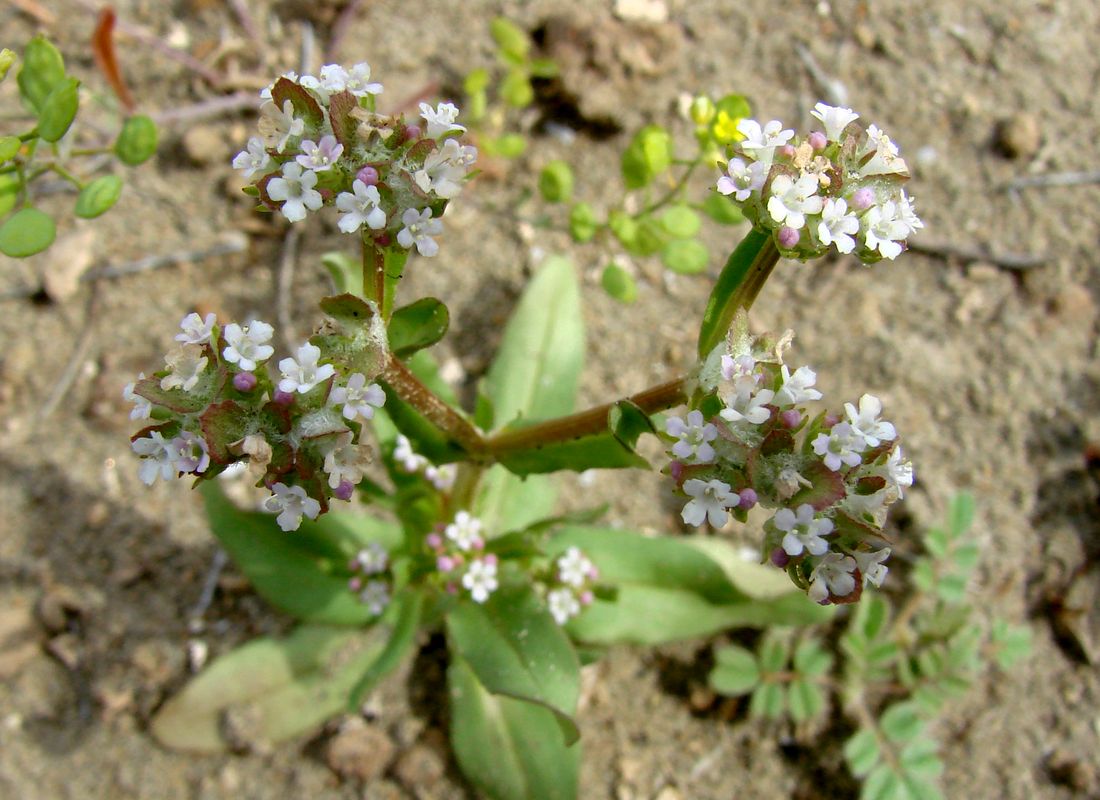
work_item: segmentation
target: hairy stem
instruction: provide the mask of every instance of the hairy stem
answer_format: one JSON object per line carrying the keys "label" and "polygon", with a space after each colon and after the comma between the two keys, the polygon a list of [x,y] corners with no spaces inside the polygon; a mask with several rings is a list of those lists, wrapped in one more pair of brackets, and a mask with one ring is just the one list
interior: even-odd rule
{"label": "hairy stem", "polygon": [[440,398],[418,378],[400,359],[391,355],[381,377],[399,396],[467,451],[472,459],[480,460],[484,453],[485,442],[480,432],[460,413]]}

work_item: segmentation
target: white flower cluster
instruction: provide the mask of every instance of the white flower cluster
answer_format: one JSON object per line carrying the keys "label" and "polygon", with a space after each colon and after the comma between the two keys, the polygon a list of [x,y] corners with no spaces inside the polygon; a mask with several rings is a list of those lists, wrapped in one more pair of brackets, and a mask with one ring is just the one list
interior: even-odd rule
{"label": "white flower cluster", "polygon": [[233,160],[233,166],[254,182],[254,191],[269,208],[278,210],[291,222],[299,222],[328,203],[342,212],[338,225],[343,232],[371,237],[382,247],[393,241],[428,258],[439,252],[435,239],[442,231],[441,216],[448,201],[459,194],[477,157],[477,150],[454,139],[467,129],[456,122],[460,110],[451,103],[420,104],[421,124],[406,124],[404,117],[387,117],[374,112],[375,97],[383,91],[382,84],[370,82],[370,65],[361,62],[348,69],[338,65],[325,65],[318,77],[288,73],[261,93],[259,132]]}
{"label": "white flower cluster", "polygon": [[546,584],[540,586],[545,592],[545,601],[550,614],[559,625],[564,625],[594,601],[593,584],[599,579],[599,572],[597,568],[578,547],[572,546],[554,560],[551,574]]}
{"label": "white flower cluster", "polygon": [[883,563],[890,551],[882,532],[888,506],[900,498],[913,481],[912,465],[905,460],[893,424],[880,419],[882,405],[878,398],[865,393],[857,406],[847,402],[843,419],[820,414],[812,419],[801,404],[821,400],[814,371],[803,365],[792,372],[782,359],[790,334],[776,341],[764,336],[754,341],[744,333],[733,335],[727,354],[714,353],[711,379],[707,380],[708,366],[704,364],[699,385],[708,393],[699,404],[711,411],[709,421],[698,407],[683,418],[669,416],[666,426],[671,476],[688,500],[680,514],[687,525],[723,527],[732,514],[744,523],[748,510],[758,504],[776,511],[765,527],[764,551],[777,566],[785,567],[817,602],[854,601],[858,573],[865,582],[880,585],[888,570]]}
{"label": "white flower cluster", "polygon": [[348,582],[348,588],[358,595],[359,599],[373,616],[380,616],[389,604],[391,599],[392,578],[389,574],[390,563],[388,550],[378,542],[371,542],[367,547],[361,550],[348,562],[348,568],[352,575]]}
{"label": "white flower cluster", "polygon": [[442,532],[431,532],[425,540],[435,557],[437,570],[448,592],[456,594],[463,589],[475,603],[484,603],[499,586],[497,574],[498,560],[495,554],[485,552],[485,540],[482,534],[482,521],[465,511],[459,511],[451,523],[442,528]]}
{"label": "white flower cluster", "polygon": [[717,180],[717,192],[730,197],[756,226],[771,230],[782,254],[804,260],[821,256],[831,247],[844,254],[854,253],[866,263],[895,258],[903,251],[906,239],[923,225],[902,185],[908,178],[908,169],[894,142],[873,124],[865,130],[853,123],[860,116],[849,109],[818,103],[812,113],[824,129],[801,139],[775,119],[763,125],[749,118],[737,124],[743,140],[735,144],[724,174]]}
{"label": "white flower cluster", "polygon": [[[386,400],[383,390],[361,373],[342,374],[335,364],[325,363],[320,347],[305,342],[293,356],[278,361],[279,378],[274,380],[261,368],[274,354],[272,326],[257,319],[244,325],[230,323],[220,329],[214,314],[191,314],[182,319],[177,348],[166,356],[166,368],[125,387],[124,397],[134,403],[131,419],[151,419],[155,408],[160,408],[159,423],[135,434],[131,448],[141,459],[139,478],[148,485],[183,474],[213,476],[235,463],[247,461],[272,493],[263,504],[284,531],[297,530],[303,517],[314,519],[327,507],[328,497],[349,501],[356,485],[362,481],[370,458],[370,447],[358,441],[363,425]],[[295,472],[301,483],[291,480]]]}

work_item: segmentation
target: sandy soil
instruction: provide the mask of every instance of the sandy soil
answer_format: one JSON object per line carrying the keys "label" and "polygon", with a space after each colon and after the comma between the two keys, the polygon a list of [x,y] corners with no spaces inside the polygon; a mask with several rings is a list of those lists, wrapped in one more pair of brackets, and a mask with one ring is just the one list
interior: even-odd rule
{"label": "sandy soil", "polygon": [[[581,109],[632,129],[648,120],[671,124],[681,91],[745,92],[760,116],[802,125],[831,84],[811,75],[798,47],[847,92],[847,102],[892,133],[913,167],[912,193],[927,227],[917,242],[930,251],[957,249],[1045,255],[1042,266],[1026,271],[1004,269],[993,256],[946,257],[915,253],[868,270],[843,257],[810,267],[783,263],[754,311],[756,325],[797,329],[796,357],[814,366],[831,398],[851,398],[868,389],[882,396],[917,468],[918,481],[895,517],[904,536],[936,521],[956,487],[976,492],[984,556],[973,594],[976,607],[1033,627],[1035,655],[1012,673],[988,676],[936,729],[947,748],[946,795],[951,798],[1099,797],[1100,692],[1096,557],[1100,552],[1095,486],[1083,467],[1086,444],[1100,439],[1096,329],[1100,189],[1095,185],[1007,190],[1005,183],[1022,175],[1089,169],[1100,159],[1096,130],[1100,6],[1089,0],[787,3],[667,0],[668,22],[630,25],[614,18],[610,2],[425,2],[414,14],[408,2],[366,2],[340,40],[336,61],[369,60],[393,101],[431,85],[454,86],[468,69],[491,62],[487,20],[501,12],[532,30],[561,14],[583,33],[557,55],[575,60]],[[188,678],[190,648],[200,641],[212,657],[255,635],[287,627],[229,568],[197,632],[187,626],[215,552],[195,497],[181,485],[142,488],[126,442],[129,425],[119,387],[159,361],[186,309],[276,319],[282,227],[259,221],[235,195],[228,160],[248,136],[254,118],[246,112],[169,128],[155,163],[135,171],[118,208],[92,225],[65,224],[62,235],[86,230],[97,265],[208,247],[242,226],[251,234],[248,252],[86,285],[62,301],[0,300],[0,735],[0,796],[15,798],[462,797],[466,790],[440,743],[442,673],[432,644],[372,701],[372,726],[394,746],[367,787],[337,778],[322,755],[334,729],[269,752],[204,759],[165,752],[144,731],[152,711]],[[412,264],[406,297],[430,293],[447,300],[456,325],[439,354],[457,362],[468,388],[485,368],[503,321],[541,251],[572,252],[585,277],[590,352],[581,402],[597,402],[642,388],[686,366],[709,280],[666,276],[655,263],[635,262],[640,302],[624,308],[601,293],[597,275],[609,252],[572,246],[562,235],[530,231],[502,213],[546,160],[565,155],[577,165],[579,197],[608,203],[625,134],[598,141],[582,134],[572,146],[539,136],[524,159],[489,173],[454,204],[441,257]],[[596,798],[850,797],[858,788],[844,773],[839,741],[705,709],[706,642],[650,652],[618,649],[589,675],[582,796]],[[232,52],[220,65],[269,78],[227,4],[198,0],[165,3],[116,2],[120,17],[207,57],[222,43]],[[201,79],[149,47],[129,40],[120,56],[142,108],[155,112],[217,96]],[[324,44],[338,3],[249,0],[272,66],[297,67],[304,18]],[[586,495],[611,502],[616,520],[667,530],[676,520],[657,478],[600,474]],[[343,245],[331,219],[304,228],[287,312],[300,333],[316,322],[312,303],[327,288],[317,255]],[[47,29],[94,93],[107,93],[86,45],[94,20],[80,1],[48,0],[36,4],[57,16]],[[25,262],[0,261],[0,291],[38,285],[43,274],[63,268],[68,258],[53,251]],[[6,45],[20,49],[37,22],[10,4],[0,10]],[[1071,630],[1056,636],[1050,620],[1068,586]],[[713,230],[708,241],[716,255],[733,244],[729,231]],[[1005,122],[1018,137],[1009,156],[996,147]],[[109,127],[110,113],[94,100],[88,117]],[[43,599],[66,616],[34,614]],[[76,375],[60,395],[54,390],[70,366]]]}

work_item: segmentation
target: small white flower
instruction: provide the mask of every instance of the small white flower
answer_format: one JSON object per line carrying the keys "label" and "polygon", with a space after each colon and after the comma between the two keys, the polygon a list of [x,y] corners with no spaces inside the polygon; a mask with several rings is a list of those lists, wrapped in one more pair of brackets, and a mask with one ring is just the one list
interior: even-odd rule
{"label": "small white flower", "polygon": [[316,211],[323,206],[323,196],[314,189],[318,180],[315,172],[303,169],[301,165],[295,162],[287,162],[282,167],[281,176],[269,180],[266,188],[268,196],[273,200],[282,202],[281,211],[285,218],[292,222],[297,222],[306,218],[307,210]]}
{"label": "small white flower", "polygon": [[384,572],[387,568],[389,563],[389,557],[387,549],[378,542],[370,542],[366,548],[360,550],[355,557],[355,563],[360,570],[367,574],[376,574]]}
{"label": "small white flower", "polygon": [[348,233],[357,232],[365,223],[371,230],[379,230],[386,226],[387,214],[380,206],[381,196],[376,186],[369,186],[357,178],[352,185],[353,193],[341,192],[337,197],[335,203],[338,210],[344,213],[338,224],[341,231]]}
{"label": "small white flower", "polygon": [[853,429],[849,423],[842,422],[833,426],[829,433],[822,432],[814,439],[812,446],[815,453],[822,457],[825,464],[831,471],[838,471],[842,464],[852,467],[858,466],[862,461],[861,454],[866,446],[863,436]]}
{"label": "small white flower", "polygon": [[150,486],[160,477],[166,480],[176,477],[177,471],[177,461],[178,453],[172,441],[165,440],[159,431],[151,431],[149,436],[134,440],[131,445],[133,451],[142,458],[139,468],[139,478],[145,485]]}
{"label": "small white flower", "polygon": [[782,123],[777,120],[770,121],[762,127],[758,121],[751,119],[742,119],[737,126],[737,130],[746,137],[740,144],[741,149],[745,151],[759,162],[770,167],[776,147],[784,145],[795,135],[793,129],[783,129]]}
{"label": "small white flower", "polygon": [[425,136],[430,139],[437,139],[448,133],[466,131],[465,127],[456,123],[459,110],[453,103],[439,103],[434,110],[429,103],[421,102],[419,105],[421,116],[427,123]]}
{"label": "small white flower", "polygon": [[251,137],[248,141],[246,149],[237,154],[232,163],[233,168],[243,171],[243,177],[250,179],[257,174],[266,172],[271,163],[271,156],[267,153],[264,141],[257,137]]}
{"label": "small white flower", "polygon": [[781,365],[782,380],[781,387],[775,394],[775,403],[780,406],[795,405],[801,403],[819,400],[822,396],[821,392],[812,388],[816,382],[816,373],[807,366],[798,367],[792,376],[787,365]]}
{"label": "small white flower", "polygon": [[183,431],[180,436],[173,439],[172,446],[176,452],[176,467],[178,472],[199,474],[205,471],[209,465],[210,459],[206,443],[203,438],[190,431]]}
{"label": "small white flower", "polygon": [[823,198],[816,194],[819,184],[815,175],[801,175],[796,181],[786,174],[780,174],[772,181],[771,188],[772,195],[768,201],[768,211],[774,221],[797,230],[805,226],[807,214],[819,214],[823,207]]}
{"label": "small white flower", "polygon": [[[260,91],[260,99],[267,101],[272,101],[272,90],[274,87],[274,82]],[[300,82],[298,74],[296,71],[291,70],[282,74],[280,77],[285,78],[293,82]]]}
{"label": "small white flower", "polygon": [[844,407],[849,421],[853,429],[862,436],[868,447],[877,447],[885,440],[892,440],[897,436],[893,424],[878,419],[882,409],[881,401],[876,396],[865,394],[860,397],[858,413],[854,404],[845,403]]}
{"label": "small white flower", "polygon": [[380,408],[384,405],[386,397],[384,392],[378,384],[374,383],[367,385],[365,375],[361,373],[353,373],[348,379],[345,386],[334,386],[329,397],[329,403],[333,405],[343,405],[342,416],[349,420],[360,419],[364,421],[372,419],[376,408]]}
{"label": "small white flower", "polygon": [[564,584],[578,588],[582,587],[588,580],[593,579],[598,573],[594,564],[583,553],[578,547],[570,547],[556,561],[558,579]]}
{"label": "small white flower", "polygon": [[204,355],[204,350],[200,345],[189,344],[178,347],[166,355],[166,362],[170,373],[161,379],[160,386],[163,390],[181,389],[185,392],[190,392],[197,384],[208,363],[208,358]]}
{"label": "small white flower", "polygon": [[762,389],[753,394],[735,394],[727,400],[728,405],[719,412],[719,416],[728,422],[733,423],[743,421],[756,425],[764,424],[770,417],[772,412],[766,406],[772,402],[775,394],[772,390]]}
{"label": "small white flower", "polygon": [[740,501],[739,496],[731,492],[731,485],[716,479],[705,481],[698,479],[689,479],[684,482],[683,487],[686,494],[693,498],[686,504],[681,513],[681,517],[686,524],[699,527],[706,521],[716,528],[723,526],[728,518],[727,509],[736,507]]}
{"label": "small white flower", "polygon": [[859,115],[849,108],[830,106],[822,102],[818,102],[810,114],[821,121],[825,129],[826,138],[830,141],[839,142],[844,129],[852,122],[859,118]]}
{"label": "small white flower", "polygon": [[862,219],[866,247],[871,251],[878,250],[883,257],[893,261],[902,251],[902,243],[910,233],[910,225],[900,218],[898,205],[892,201],[887,201],[881,205],[876,205],[869,208]]}
{"label": "small white flower", "polygon": [[371,68],[367,62],[355,63],[347,72],[345,78],[345,90],[357,97],[364,97],[368,95],[377,95],[383,92],[382,83],[370,82]]}
{"label": "small white flower", "polygon": [[402,247],[409,249],[415,245],[420,255],[426,257],[435,256],[438,252],[438,245],[432,237],[439,235],[442,231],[442,222],[436,219],[432,219],[432,208],[426,208],[421,211],[410,208],[405,210],[402,216],[402,222],[404,226],[397,235],[397,241]]}
{"label": "small white flower", "polygon": [[839,252],[846,254],[853,252],[856,242],[852,235],[858,233],[860,225],[857,217],[853,214],[848,213],[847,204],[844,199],[836,198],[829,198],[825,200],[822,212],[822,219],[818,226],[818,236],[822,243],[826,245],[834,244]]}
{"label": "small white flower", "polygon": [[[134,404],[134,408],[130,411],[130,420],[146,419],[150,418],[152,410],[152,403],[147,399],[135,393],[136,381],[125,385],[123,392],[123,399]],[[138,375],[138,380],[143,380],[145,376],[143,372]]]}
{"label": "small white flower", "polygon": [[826,554],[811,572],[808,594],[811,599],[818,603],[825,601],[831,595],[838,597],[845,597],[855,590],[855,580],[853,572],[856,568],[856,561],[851,557],[835,552],[831,552]]}
{"label": "small white flower", "polygon": [[689,463],[699,464],[712,462],[716,454],[711,442],[718,436],[717,428],[713,424],[705,422],[701,410],[692,410],[687,416],[687,421],[673,415],[666,420],[666,433],[679,439],[670,450],[676,458]]}
{"label": "small white flower", "polygon": [[300,147],[302,153],[294,159],[304,169],[321,172],[330,170],[337,161],[343,152],[344,148],[333,135],[324,135],[318,143],[311,140],[303,140]]}
{"label": "small white flower", "polygon": [[493,591],[498,588],[497,573],[497,565],[495,559],[484,558],[472,560],[462,579],[462,584],[470,593],[472,599],[478,603],[484,603]]}
{"label": "small white flower", "polygon": [[902,191],[898,205],[898,219],[909,227],[909,234],[924,227],[924,224],[916,214],[914,206],[915,201]]}
{"label": "small white flower", "polygon": [[440,198],[449,199],[458,195],[463,187],[463,181],[470,167],[477,159],[477,150],[472,146],[463,146],[455,139],[451,138],[444,141],[441,147],[432,152],[425,160],[423,167],[414,174],[414,179],[420,189],[426,193],[433,192]]}
{"label": "small white flower", "polygon": [[723,379],[731,383],[733,393],[740,396],[751,394],[756,388],[762,377],[761,373],[757,370],[757,362],[751,355],[746,354],[736,357],[729,355],[723,355],[721,359],[721,372]]}
{"label": "small white flower", "polygon": [[261,114],[258,124],[258,128],[263,139],[267,146],[281,153],[291,137],[301,136],[304,131],[305,121],[295,117],[292,102],[287,98],[280,109],[273,100],[269,100],[262,105],[260,110]]}
{"label": "small white flower", "polygon": [[398,433],[395,440],[395,447],[393,453],[393,458],[402,468],[406,473],[415,473],[427,465],[427,459],[423,456],[414,452],[410,441],[405,435]]}
{"label": "small white flower", "polygon": [[904,497],[902,487],[908,488],[912,486],[914,478],[912,463],[903,459],[902,447],[898,444],[890,454],[886,463],[887,482],[896,488],[899,500]]}
{"label": "small white flower", "polygon": [[883,563],[889,556],[891,552],[890,548],[886,548],[873,552],[854,552],[853,554],[864,580],[864,584],[869,583],[880,588],[888,573],[888,567]]}
{"label": "small white flower", "polygon": [[[317,83],[322,90],[328,93],[337,93],[346,90],[349,73],[343,66],[335,64],[329,64],[321,66],[320,73],[320,77]],[[305,78],[303,78],[303,85],[305,85]]]}
{"label": "small white flower", "polygon": [[208,313],[204,318],[193,312],[184,317],[180,324],[181,333],[175,336],[175,340],[185,344],[201,345],[210,342],[214,325],[216,321],[216,314]]}
{"label": "small white flower", "polygon": [[581,610],[580,604],[573,592],[567,588],[559,588],[549,591],[546,598],[548,609],[557,624],[564,625],[572,618],[578,615]]}
{"label": "small white flower", "polygon": [[785,533],[782,542],[783,549],[789,556],[800,556],[804,550],[815,556],[824,554],[828,549],[828,543],[823,537],[831,533],[834,526],[831,520],[824,518],[817,518],[814,508],[809,504],[801,504],[794,513],[788,508],[779,509],[773,518],[773,523],[776,529]]}
{"label": "small white flower", "polygon": [[282,377],[277,387],[282,391],[290,393],[295,391],[301,394],[306,393],[335,375],[336,369],[332,364],[319,365],[321,352],[319,347],[307,342],[298,349],[296,359],[288,357],[280,360],[279,367]]}
{"label": "small white flower", "polygon": [[429,464],[425,467],[424,474],[425,479],[429,481],[437,491],[445,492],[449,491],[453,488],[457,475],[457,466],[454,464],[437,465]]}
{"label": "small white flower", "polygon": [[391,598],[387,582],[380,580],[370,580],[359,594],[360,601],[367,606],[368,612],[374,616],[380,616],[390,603]]}
{"label": "small white flower", "polygon": [[315,520],[320,513],[321,508],[318,501],[308,496],[302,486],[288,486],[280,482],[271,486],[273,494],[264,501],[264,506],[267,511],[278,514],[276,522],[283,531],[288,532],[296,530],[300,527],[303,516]]}
{"label": "small white flower", "polygon": [[452,523],[447,525],[444,532],[447,539],[451,540],[460,551],[480,550],[484,543],[482,535],[482,521],[465,511],[458,511]]}
{"label": "small white flower", "polygon": [[330,476],[328,481],[330,488],[337,489],[346,480],[354,486],[361,482],[370,462],[369,448],[352,443],[353,434],[348,431],[337,436],[335,441],[325,456],[323,469]]}
{"label": "small white flower", "polygon": [[223,357],[230,363],[237,363],[241,370],[250,371],[255,370],[258,364],[269,359],[274,352],[274,348],[266,343],[271,340],[273,333],[273,326],[264,322],[256,320],[243,327],[236,323],[229,323],[224,330],[224,335],[227,345],[223,351]]}
{"label": "small white flower", "polygon": [[858,176],[864,177],[895,174],[908,176],[908,168],[906,162],[900,157],[897,145],[882,131],[873,124],[867,128],[868,140],[862,149],[859,158],[864,159],[870,152],[874,153],[858,170]]}
{"label": "small white flower", "polygon": [[733,194],[735,201],[744,202],[754,193],[758,193],[765,182],[768,172],[768,165],[760,161],[749,163],[740,158],[732,158],[727,165],[727,174],[722,176],[718,179],[716,187],[718,192],[724,195]]}

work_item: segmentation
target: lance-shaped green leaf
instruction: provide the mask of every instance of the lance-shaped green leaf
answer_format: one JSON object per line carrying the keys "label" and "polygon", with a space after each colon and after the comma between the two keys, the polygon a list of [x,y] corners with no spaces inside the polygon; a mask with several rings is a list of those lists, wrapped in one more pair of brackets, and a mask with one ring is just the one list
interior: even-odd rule
{"label": "lance-shaped green leaf", "polygon": [[272,515],[241,510],[231,503],[214,481],[200,486],[212,532],[262,597],[276,608],[302,620],[343,625],[360,625],[372,620],[372,615],[347,586],[347,575],[343,573],[348,558],[369,541],[377,541],[391,548],[401,543],[401,530],[395,525],[365,516],[331,512],[314,522],[304,519],[298,532],[286,533],[279,529]]}
{"label": "lance-shaped green leaf", "polygon": [[389,346],[392,352],[401,358],[405,358],[422,349],[432,346],[443,338],[449,326],[449,313],[447,307],[436,298],[424,297],[411,304],[396,309],[388,325]]}
{"label": "lance-shaped green leaf", "polygon": [[390,632],[384,624],[364,631],[303,624],[285,638],[266,637],[252,641],[219,658],[159,710],[150,727],[155,738],[166,747],[192,752],[217,753],[245,744],[256,745],[273,744],[302,735],[344,709],[351,687],[379,656]]}
{"label": "lance-shaped green leaf", "polygon": [[573,719],[579,694],[579,662],[568,637],[554,621],[531,587],[505,587],[494,593],[486,603],[461,602],[447,615],[447,630],[453,648],[469,665],[482,685],[490,692],[542,705],[554,713],[568,744],[580,737]]}
{"label": "lance-shaped green leaf", "polygon": [[729,257],[710,295],[700,328],[698,347],[698,356],[704,359],[724,340],[738,309],[749,307],[769,275],[778,258],[778,252],[773,245],[770,232],[753,229],[745,237]]}
{"label": "lance-shaped green leaf", "polygon": [[451,740],[458,764],[471,783],[490,800],[572,800],[576,799],[581,746],[579,742],[567,747],[560,733],[555,715],[543,706],[492,693],[479,681],[477,673],[461,656],[454,655],[447,671],[450,696]]}
{"label": "lance-shaped green leaf", "polygon": [[416,636],[423,614],[424,598],[422,593],[411,587],[407,588],[395,596],[386,611],[385,619],[392,622],[392,631],[386,645],[356,682],[349,695],[347,705],[349,710],[359,709],[365,695],[369,692],[387,675],[399,666],[404,659],[410,655],[416,643]]}

